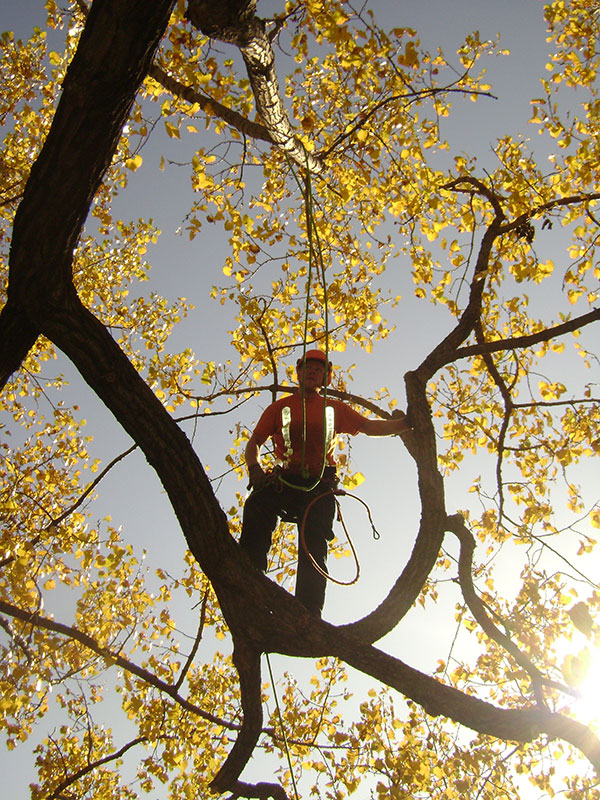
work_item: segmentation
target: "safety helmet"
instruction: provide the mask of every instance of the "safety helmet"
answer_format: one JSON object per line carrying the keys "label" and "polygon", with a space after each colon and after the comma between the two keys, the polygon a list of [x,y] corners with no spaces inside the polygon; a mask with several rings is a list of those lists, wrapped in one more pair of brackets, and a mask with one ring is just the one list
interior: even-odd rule
{"label": "safety helmet", "polygon": [[309,350],[305,352],[304,356],[298,359],[295,368],[300,369],[305,361],[314,360],[321,362],[326,367],[327,379],[327,383],[330,383],[332,375],[332,366],[331,361],[328,361],[323,351],[316,349],[312,350]]}

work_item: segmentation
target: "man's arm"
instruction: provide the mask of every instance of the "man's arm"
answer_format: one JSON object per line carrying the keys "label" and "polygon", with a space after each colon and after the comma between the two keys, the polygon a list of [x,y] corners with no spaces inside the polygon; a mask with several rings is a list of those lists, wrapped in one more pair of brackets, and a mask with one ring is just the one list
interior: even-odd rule
{"label": "man's arm", "polygon": [[405,415],[400,411],[396,411],[391,419],[378,419],[364,418],[361,428],[361,432],[369,436],[379,436],[402,435],[412,430]]}
{"label": "man's arm", "polygon": [[254,431],[249,440],[245,449],[245,459],[247,467],[249,479],[248,488],[258,489],[265,485],[268,477],[262,468],[259,459],[260,447],[262,443]]}
{"label": "man's arm", "polygon": [[259,459],[260,447],[257,441],[256,433],[254,432],[248,440],[245,450],[245,459],[248,471],[252,467],[259,464]]}

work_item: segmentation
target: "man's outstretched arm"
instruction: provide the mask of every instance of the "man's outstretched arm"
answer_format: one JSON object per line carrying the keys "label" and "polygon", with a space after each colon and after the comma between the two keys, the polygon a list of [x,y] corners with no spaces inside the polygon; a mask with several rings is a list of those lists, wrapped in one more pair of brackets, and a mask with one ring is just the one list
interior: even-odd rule
{"label": "man's outstretched arm", "polygon": [[410,432],[412,429],[408,422],[406,415],[400,411],[396,411],[393,417],[388,419],[378,419],[364,418],[363,424],[361,428],[361,432],[369,436],[379,436],[402,435]]}

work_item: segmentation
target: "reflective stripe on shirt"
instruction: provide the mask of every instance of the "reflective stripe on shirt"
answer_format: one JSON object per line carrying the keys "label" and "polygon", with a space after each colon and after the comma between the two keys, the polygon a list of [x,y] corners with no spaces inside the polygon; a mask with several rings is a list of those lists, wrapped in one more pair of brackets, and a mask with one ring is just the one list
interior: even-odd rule
{"label": "reflective stripe on shirt", "polygon": [[335,409],[331,406],[327,406],[325,411],[326,421],[325,448],[325,453],[328,453],[335,434]]}
{"label": "reflective stripe on shirt", "polygon": [[291,455],[292,449],[290,432],[291,416],[291,408],[285,405],[282,409],[282,436],[284,444],[284,456],[287,461],[288,454]]}

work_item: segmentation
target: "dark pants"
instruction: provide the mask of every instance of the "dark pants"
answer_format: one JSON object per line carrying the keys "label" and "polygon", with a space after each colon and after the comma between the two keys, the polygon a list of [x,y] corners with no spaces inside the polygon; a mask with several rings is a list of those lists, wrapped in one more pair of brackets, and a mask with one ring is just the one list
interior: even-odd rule
{"label": "dark pants", "polygon": [[[304,537],[307,549],[323,571],[327,572],[326,563],[328,542],[333,538],[333,522],[336,508],[334,495],[329,491],[333,485],[330,477],[310,491],[293,488],[275,478],[263,488],[252,491],[245,502],[240,544],[246,551],[255,567],[263,571],[267,570],[267,555],[272,542],[272,535],[280,519],[297,523],[299,532],[305,512],[310,503],[325,492],[310,508],[304,525]],[[314,567],[299,540],[295,596],[309,610],[320,615],[324,603],[326,580]]]}

